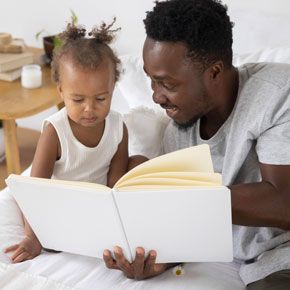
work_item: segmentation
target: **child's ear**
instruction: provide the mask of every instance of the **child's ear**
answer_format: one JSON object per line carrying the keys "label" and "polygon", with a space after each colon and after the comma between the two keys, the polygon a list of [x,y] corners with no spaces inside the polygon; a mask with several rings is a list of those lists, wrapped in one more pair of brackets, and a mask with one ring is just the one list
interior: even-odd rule
{"label": "child's ear", "polygon": [[63,101],[64,97],[63,99],[63,93],[61,87],[61,85],[59,84],[57,84],[57,90],[59,94]]}

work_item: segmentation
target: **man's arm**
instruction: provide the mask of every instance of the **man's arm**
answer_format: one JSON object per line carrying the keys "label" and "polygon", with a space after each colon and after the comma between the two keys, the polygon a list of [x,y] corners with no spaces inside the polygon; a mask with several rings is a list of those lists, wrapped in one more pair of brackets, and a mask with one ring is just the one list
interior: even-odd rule
{"label": "man's arm", "polygon": [[239,225],[254,226],[277,227],[286,230],[290,230],[290,165],[275,165],[259,164],[262,178],[262,181],[257,183],[241,184],[229,186],[231,190],[233,223]]}

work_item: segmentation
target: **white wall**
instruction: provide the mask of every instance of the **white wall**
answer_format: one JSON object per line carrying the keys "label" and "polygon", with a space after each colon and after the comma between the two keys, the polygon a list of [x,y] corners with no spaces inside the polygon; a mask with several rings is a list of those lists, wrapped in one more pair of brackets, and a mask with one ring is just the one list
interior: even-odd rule
{"label": "white wall", "polygon": [[[145,11],[151,10],[154,0],[51,0],[47,1],[39,0],[0,0],[1,5],[0,30],[10,32],[16,37],[23,37],[28,45],[42,46],[41,41],[36,41],[35,34],[42,29],[46,29],[50,33],[56,33],[64,29],[66,23],[70,18],[70,9],[73,9],[78,16],[79,22],[85,25],[89,28],[103,20],[110,22],[113,16],[117,16],[117,25],[122,26],[122,32],[119,33],[117,44],[117,49],[119,54],[132,53],[140,53],[145,35],[142,20],[145,16]],[[234,51],[238,53],[242,53],[256,50],[265,46],[269,46],[290,44],[289,30],[290,6],[290,0],[223,0],[228,5],[230,15],[235,23],[234,32]]]}
{"label": "white wall", "polygon": [[[51,0],[0,0],[1,8],[0,27],[0,31],[12,33],[14,37],[23,37],[28,45],[42,46],[41,41],[36,41],[35,34],[42,29],[46,29],[51,34],[57,33],[65,28],[66,23],[70,18],[70,9],[74,10],[79,19],[79,23],[83,24],[90,29],[94,24],[98,24],[102,20],[109,22],[112,20],[113,16],[117,16],[117,26],[121,26],[122,30],[118,35],[115,47],[119,54],[141,54],[145,34],[142,20],[145,18],[145,11],[151,10],[154,4],[154,0]],[[260,50],[266,47],[270,47],[290,45],[290,0],[223,0],[228,5],[231,18],[235,23],[234,32],[234,52],[238,54]],[[39,120],[44,116],[51,114],[54,110],[50,110],[36,118],[30,118],[19,121],[19,125],[40,129]]]}
{"label": "white wall", "polygon": [[46,1],[40,0],[0,0],[1,5],[0,30],[10,32],[16,37],[23,37],[28,45],[41,46],[41,41],[35,40],[35,34],[39,31],[43,29],[52,34],[58,33],[65,28],[66,24],[70,19],[70,8],[77,14],[80,24],[84,24],[90,30],[94,24],[98,24],[103,20],[109,23],[115,15],[117,18],[116,26],[122,27],[122,31],[118,34],[118,52],[121,54],[128,53],[140,53],[144,37],[144,30],[142,20],[145,16],[145,11],[150,10],[153,5],[153,0],[87,0],[50,0]]}
{"label": "white wall", "polygon": [[243,53],[254,52],[258,50],[261,50],[267,47],[290,46],[290,0],[223,0],[223,2],[227,4],[229,9],[229,14],[232,20],[235,24],[233,31],[234,37],[234,43],[233,47],[234,53],[242,54]]}

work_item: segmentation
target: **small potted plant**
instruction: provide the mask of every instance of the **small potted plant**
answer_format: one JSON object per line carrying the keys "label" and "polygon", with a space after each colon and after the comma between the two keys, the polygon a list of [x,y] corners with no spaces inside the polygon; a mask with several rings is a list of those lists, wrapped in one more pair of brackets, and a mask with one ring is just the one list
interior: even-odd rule
{"label": "small potted plant", "polygon": [[[35,35],[36,39],[39,39],[40,35],[44,33],[48,35],[42,38],[43,42],[43,46],[45,53],[44,57],[44,61],[46,64],[50,64],[52,60],[53,52],[54,48],[56,48],[60,46],[62,42],[61,41],[58,35],[51,35],[44,29],[40,31]],[[73,25],[77,25],[78,19],[76,15],[73,10],[69,10],[71,11],[71,21]]]}
{"label": "small potted plant", "polygon": [[[53,49],[61,45],[61,41],[58,37],[57,35],[47,35],[49,36],[45,36],[42,38],[43,42],[43,46],[45,53],[45,58],[46,56],[45,63],[51,64],[49,63],[52,61]],[[39,32],[39,35],[45,31],[43,30]]]}

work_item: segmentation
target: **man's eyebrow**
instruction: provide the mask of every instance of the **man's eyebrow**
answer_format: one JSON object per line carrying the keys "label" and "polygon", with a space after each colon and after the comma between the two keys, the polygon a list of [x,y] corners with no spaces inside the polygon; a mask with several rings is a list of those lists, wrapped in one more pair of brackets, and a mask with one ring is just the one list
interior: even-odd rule
{"label": "man's eyebrow", "polygon": [[[166,75],[164,76],[158,76],[154,75],[149,77],[153,78],[151,79],[160,80],[164,80],[171,79],[171,77]],[[148,72],[146,70],[144,66],[143,65],[143,69],[146,75],[149,76]]]}

